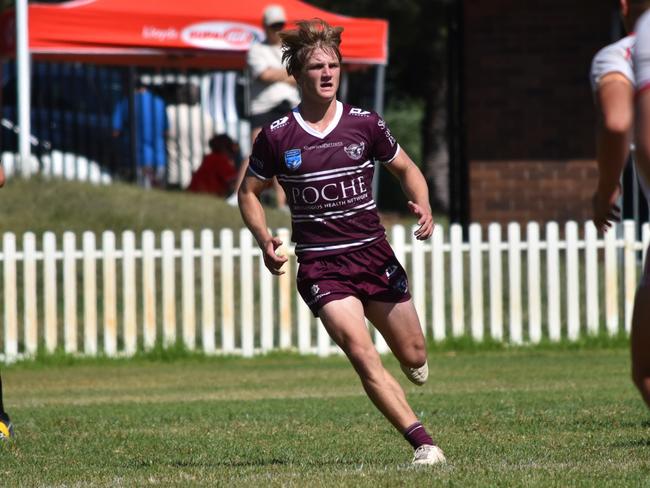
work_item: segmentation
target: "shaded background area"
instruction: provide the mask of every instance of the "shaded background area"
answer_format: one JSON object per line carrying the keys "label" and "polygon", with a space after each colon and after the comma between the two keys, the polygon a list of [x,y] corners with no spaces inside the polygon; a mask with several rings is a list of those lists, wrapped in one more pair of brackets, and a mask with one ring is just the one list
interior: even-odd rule
{"label": "shaded background area", "polygon": [[[569,3],[558,0],[527,2],[504,0],[485,2],[474,0],[356,0],[309,0],[309,4],[345,15],[389,19],[389,64],[386,71],[385,116],[398,140],[425,172],[431,192],[432,207],[455,222],[505,222],[586,220],[591,216],[589,203],[596,177],[595,150],[595,115],[587,76],[592,57],[603,46],[623,36],[616,0],[579,0]],[[346,102],[370,108],[373,104],[374,71],[349,65]],[[387,171],[380,171],[379,202],[383,211],[404,211],[406,202]],[[645,202],[635,203],[625,196],[626,217],[635,214],[634,204],[642,219],[648,218]],[[637,183],[629,173],[625,179],[626,194],[631,196]]]}

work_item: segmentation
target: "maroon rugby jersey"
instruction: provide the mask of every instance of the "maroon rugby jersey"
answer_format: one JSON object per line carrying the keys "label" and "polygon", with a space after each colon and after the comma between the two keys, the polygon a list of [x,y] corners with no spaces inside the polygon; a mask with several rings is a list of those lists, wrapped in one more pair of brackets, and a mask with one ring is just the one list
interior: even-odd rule
{"label": "maroon rugby jersey", "polygon": [[385,237],[385,230],[380,222],[372,192],[374,161],[391,162],[399,152],[399,147],[384,120],[376,113],[337,102],[336,114],[331,124],[322,132],[312,129],[302,118],[297,108],[265,127],[255,141],[249,167],[251,174],[263,180],[276,176],[285,191],[292,218],[292,239],[296,244],[296,253],[300,262],[324,256],[345,253],[367,246]]}

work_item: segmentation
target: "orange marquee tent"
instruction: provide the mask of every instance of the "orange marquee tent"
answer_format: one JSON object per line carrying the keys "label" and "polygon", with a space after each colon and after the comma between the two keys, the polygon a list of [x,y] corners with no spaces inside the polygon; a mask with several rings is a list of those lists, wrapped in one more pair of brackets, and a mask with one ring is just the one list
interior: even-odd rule
{"label": "orange marquee tent", "polygon": [[[385,65],[387,61],[388,24],[386,20],[355,18],[330,13],[297,0],[242,0],[234,2],[219,0],[75,0],[59,4],[29,4],[29,50],[34,59],[67,60],[86,61],[95,63],[198,67],[210,67],[222,69],[239,69],[245,66],[245,54],[252,42],[263,37],[261,19],[264,8],[271,3],[284,6],[290,25],[297,20],[319,17],[331,24],[344,27],[343,41],[341,47],[344,62],[351,64],[372,64]],[[9,10],[0,15],[0,57],[13,57],[15,52],[15,23],[14,10]]]}

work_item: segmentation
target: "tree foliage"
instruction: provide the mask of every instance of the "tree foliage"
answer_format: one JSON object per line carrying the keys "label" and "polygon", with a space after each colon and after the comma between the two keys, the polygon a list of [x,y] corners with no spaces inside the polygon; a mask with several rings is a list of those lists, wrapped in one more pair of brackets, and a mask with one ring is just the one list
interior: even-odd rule
{"label": "tree foliage", "polygon": [[444,67],[446,54],[447,12],[448,0],[383,0],[379,3],[375,0],[308,0],[308,3],[332,12],[358,17],[382,18],[389,21],[389,68],[387,72],[387,86],[386,93],[389,99],[427,96],[434,82],[444,76]]}

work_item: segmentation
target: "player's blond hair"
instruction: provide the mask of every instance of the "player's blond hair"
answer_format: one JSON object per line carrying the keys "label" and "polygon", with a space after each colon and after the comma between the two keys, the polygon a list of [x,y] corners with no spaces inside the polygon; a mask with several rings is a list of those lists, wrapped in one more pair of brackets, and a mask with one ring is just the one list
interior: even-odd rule
{"label": "player's blond hair", "polygon": [[285,65],[289,75],[296,75],[300,73],[310,55],[315,49],[320,48],[324,50],[333,52],[337,57],[340,63],[342,58],[339,47],[341,42],[342,27],[333,27],[323,20],[318,18],[310,20],[305,20],[297,21],[297,29],[288,30],[279,33],[282,40],[283,50],[282,60]]}

